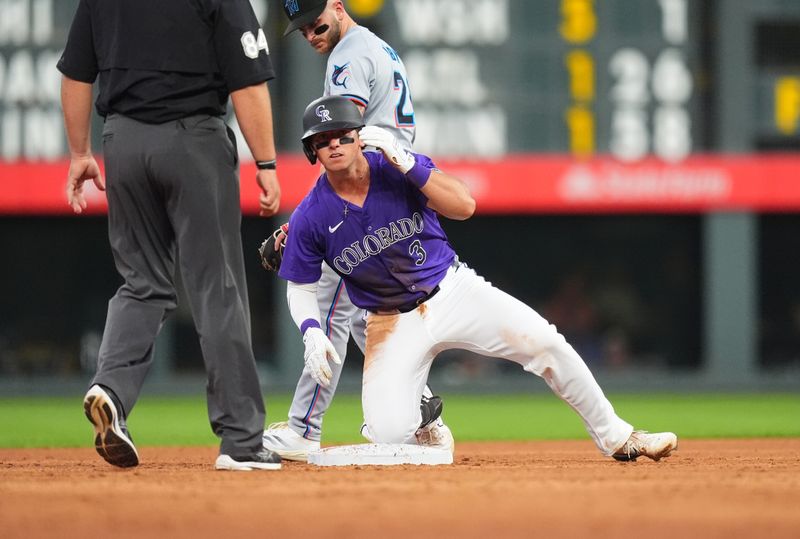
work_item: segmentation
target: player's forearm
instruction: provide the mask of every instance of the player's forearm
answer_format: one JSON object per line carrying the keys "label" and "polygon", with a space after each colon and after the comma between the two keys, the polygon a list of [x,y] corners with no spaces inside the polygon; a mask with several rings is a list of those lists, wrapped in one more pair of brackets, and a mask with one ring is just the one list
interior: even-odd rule
{"label": "player's forearm", "polygon": [[428,199],[428,206],[444,217],[456,220],[465,220],[471,217],[475,212],[476,204],[467,187],[460,179],[434,169],[421,189]]}
{"label": "player's forearm", "polygon": [[314,327],[320,327],[319,318],[319,309],[316,296],[317,283],[302,284],[289,281],[287,287],[287,300],[291,316],[302,334],[309,326]]}
{"label": "player's forearm", "polygon": [[72,157],[85,157],[91,155],[90,128],[92,97],[92,84],[78,81],[62,75],[61,94],[61,100],[68,145]]}
{"label": "player's forearm", "polygon": [[276,155],[273,128],[273,120],[270,95],[266,83],[262,83],[231,92],[231,97],[236,117],[246,142],[255,160],[260,161],[269,161],[275,159]]}

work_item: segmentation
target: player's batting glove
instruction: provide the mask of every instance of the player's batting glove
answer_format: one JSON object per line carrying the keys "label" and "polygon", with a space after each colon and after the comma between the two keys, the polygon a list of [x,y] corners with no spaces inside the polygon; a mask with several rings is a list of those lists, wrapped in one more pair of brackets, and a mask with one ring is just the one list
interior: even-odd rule
{"label": "player's batting glove", "polygon": [[315,381],[323,387],[328,387],[332,380],[333,375],[328,362],[329,359],[337,364],[341,364],[341,360],[332,344],[321,328],[315,327],[309,327],[302,338],[305,346],[304,359],[306,367]]}
{"label": "player's batting glove", "polygon": [[375,126],[366,126],[359,131],[359,135],[362,142],[369,146],[373,146],[381,150],[388,160],[402,172],[406,174],[416,163],[414,155],[400,146],[396,138],[388,131],[382,128]]}
{"label": "player's batting glove", "polygon": [[288,224],[284,224],[272,233],[273,234],[262,243],[258,250],[259,255],[263,268],[268,271],[279,271],[288,234]]}

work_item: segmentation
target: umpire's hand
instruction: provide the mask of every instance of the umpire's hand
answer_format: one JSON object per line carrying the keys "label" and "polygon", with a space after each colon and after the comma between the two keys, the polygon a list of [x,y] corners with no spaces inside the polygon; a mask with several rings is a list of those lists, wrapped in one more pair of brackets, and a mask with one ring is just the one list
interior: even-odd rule
{"label": "umpire's hand", "polygon": [[97,163],[93,156],[90,154],[83,156],[72,156],[70,164],[66,188],[66,194],[68,203],[76,214],[80,214],[83,210],[87,208],[87,202],[83,193],[83,183],[87,180],[91,179],[99,191],[105,191],[105,183]]}
{"label": "umpire's hand", "polygon": [[277,213],[280,206],[280,198],[281,192],[276,170],[258,170],[256,177],[258,183],[261,190],[259,197],[260,212],[260,216],[267,217],[273,216]]}

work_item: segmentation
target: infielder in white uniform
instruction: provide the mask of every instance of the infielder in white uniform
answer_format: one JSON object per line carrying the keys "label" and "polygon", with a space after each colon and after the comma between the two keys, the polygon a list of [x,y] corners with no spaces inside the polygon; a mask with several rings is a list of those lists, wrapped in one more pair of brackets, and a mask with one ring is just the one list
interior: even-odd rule
{"label": "infielder in white uniform", "polygon": [[[284,35],[297,29],[315,50],[322,54],[329,53],[324,86],[324,95],[340,95],[351,99],[363,114],[365,122],[390,130],[403,148],[411,150],[415,135],[415,120],[405,67],[400,57],[387,43],[365,28],[356,24],[346,11],[341,0],[285,0],[283,8],[291,21]],[[323,388],[305,371],[301,374],[289,412],[289,422],[274,423],[264,432],[264,445],[288,460],[307,460],[308,451],[319,450],[323,417],[332,401],[342,369],[340,364],[333,367],[331,384]],[[333,344],[340,358],[344,359],[350,333],[363,353],[365,349],[364,311],[353,305],[342,280],[327,264],[322,264],[322,272],[317,289],[317,298],[323,329]],[[438,417],[428,428],[432,443],[453,449],[452,433]],[[426,406],[432,394],[426,385],[422,406]]]}
{"label": "infielder in white uniform", "polygon": [[[303,120],[305,152],[312,164],[318,159],[326,170],[292,215],[289,234],[279,275],[289,281],[288,298],[291,314],[304,336],[306,369],[323,386],[332,379],[329,361],[339,361],[336,351],[321,327],[315,293],[323,260],[344,279],[354,305],[367,310],[362,405],[372,441],[386,443],[420,443],[420,399],[433,360],[441,351],[456,348],[513,361],[544,379],[551,389],[579,414],[600,452],[620,460],[633,460],[642,455],[658,460],[677,448],[676,434],[638,431],[618,416],[581,358],[556,329],[530,307],[488,283],[456,256],[439,222],[438,215],[461,221],[472,216],[476,204],[463,182],[438,169],[428,157],[406,151],[389,131],[375,126],[364,127],[360,112],[348,98],[322,97],[308,105]],[[381,152],[361,152],[364,144],[378,148]]]}

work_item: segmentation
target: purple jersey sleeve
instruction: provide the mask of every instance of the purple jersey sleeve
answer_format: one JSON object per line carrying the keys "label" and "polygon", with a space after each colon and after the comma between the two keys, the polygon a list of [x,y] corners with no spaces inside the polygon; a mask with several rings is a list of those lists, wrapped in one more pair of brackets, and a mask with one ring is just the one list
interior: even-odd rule
{"label": "purple jersey sleeve", "polygon": [[318,281],[321,276],[321,264],[324,258],[324,247],[320,243],[309,218],[313,214],[311,204],[307,203],[310,196],[293,212],[289,222],[289,232],[279,273],[280,277],[293,282],[304,284],[312,283]]}

